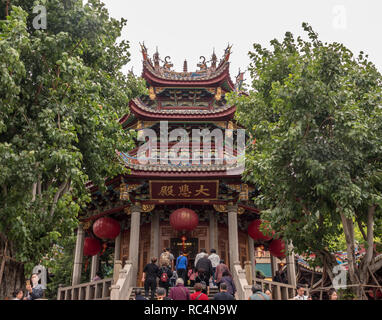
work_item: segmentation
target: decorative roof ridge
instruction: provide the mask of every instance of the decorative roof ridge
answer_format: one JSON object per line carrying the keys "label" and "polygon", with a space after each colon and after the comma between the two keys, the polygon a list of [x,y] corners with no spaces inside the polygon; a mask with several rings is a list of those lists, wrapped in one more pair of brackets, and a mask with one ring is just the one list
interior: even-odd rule
{"label": "decorative roof ridge", "polygon": [[[202,56],[198,59],[202,60],[196,65],[200,69],[193,72],[187,72],[187,61],[184,62],[183,72],[178,72],[171,69],[173,65],[170,60],[170,56],[166,56],[164,60],[161,60],[159,56],[158,49],[154,54],[152,60],[148,54],[147,49],[144,44],[140,44],[143,58],[143,78],[146,73],[151,74],[160,80],[181,81],[191,81],[193,82],[210,80],[216,78],[229,68],[229,59],[231,52],[232,45],[228,45],[221,60],[217,66],[217,58],[214,50],[210,60],[206,62],[206,58]],[[208,62],[211,66],[206,66]]]}
{"label": "decorative roof ridge", "polygon": [[202,110],[194,109],[162,109],[156,110],[149,107],[138,97],[131,100],[131,103],[133,103],[139,108],[142,110],[155,114],[171,114],[192,115],[200,115],[213,114],[217,114],[235,107],[228,104],[224,104],[222,107],[215,109],[200,109]]}

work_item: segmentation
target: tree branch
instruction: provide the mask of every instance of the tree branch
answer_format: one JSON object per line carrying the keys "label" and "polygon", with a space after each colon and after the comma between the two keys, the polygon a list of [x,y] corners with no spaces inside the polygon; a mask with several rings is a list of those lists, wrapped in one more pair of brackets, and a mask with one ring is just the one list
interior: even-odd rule
{"label": "tree branch", "polygon": [[9,14],[9,10],[10,0],[7,0],[6,4],[5,13],[6,18]]}
{"label": "tree branch", "polygon": [[33,183],[32,188],[32,202],[34,202],[36,197],[37,183]]}
{"label": "tree branch", "polygon": [[368,210],[367,223],[367,241],[368,247],[366,252],[365,261],[367,267],[371,262],[373,257],[374,248],[373,243],[374,245],[374,215],[376,207],[376,205],[372,205],[374,206],[369,206]]}
{"label": "tree branch", "polygon": [[4,251],[1,265],[0,272],[0,284],[1,286],[4,271],[6,259],[6,253],[8,245],[8,240],[6,240],[5,243]]}
{"label": "tree branch", "polygon": [[56,193],[54,197],[52,206],[50,212],[50,217],[53,217],[54,211],[57,203],[61,195],[61,194],[65,188],[67,184],[67,181],[64,181],[59,187],[57,192]]}

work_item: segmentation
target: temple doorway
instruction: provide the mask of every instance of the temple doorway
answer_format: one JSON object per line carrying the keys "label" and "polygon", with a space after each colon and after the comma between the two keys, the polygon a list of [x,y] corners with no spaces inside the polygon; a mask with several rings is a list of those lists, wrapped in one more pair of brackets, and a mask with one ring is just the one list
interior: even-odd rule
{"label": "temple doorway", "polygon": [[193,262],[197,254],[199,249],[198,244],[198,238],[188,238],[183,241],[181,238],[171,238],[170,241],[170,248],[175,258],[178,257],[180,253],[183,249],[183,244],[184,246],[184,251],[186,254],[189,262]]}

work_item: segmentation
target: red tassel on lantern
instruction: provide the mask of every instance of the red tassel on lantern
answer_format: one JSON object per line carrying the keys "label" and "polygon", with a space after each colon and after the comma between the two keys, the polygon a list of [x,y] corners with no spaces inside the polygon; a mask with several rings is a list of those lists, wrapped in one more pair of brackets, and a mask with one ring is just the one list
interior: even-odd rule
{"label": "red tassel on lantern", "polygon": [[103,243],[102,248],[103,246],[103,249],[101,253],[99,254],[102,255],[103,255],[107,248],[107,243]]}
{"label": "red tassel on lantern", "polygon": [[87,255],[85,262],[85,268],[84,272],[88,271],[87,270],[88,265],[89,261],[89,259]]}

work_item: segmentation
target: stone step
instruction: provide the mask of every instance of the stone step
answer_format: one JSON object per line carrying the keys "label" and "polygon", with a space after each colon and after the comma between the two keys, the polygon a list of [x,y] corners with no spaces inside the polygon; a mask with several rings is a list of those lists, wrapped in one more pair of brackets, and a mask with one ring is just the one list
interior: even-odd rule
{"label": "stone step", "polygon": [[[208,294],[209,299],[212,299],[215,294],[219,292],[218,288],[216,287],[212,287],[211,289],[210,287],[209,296]],[[135,298],[135,293],[137,289],[141,289],[143,296],[144,294],[144,288],[142,287],[134,287],[129,300],[134,300]],[[187,287],[186,285],[186,288],[188,288],[191,294],[195,291],[194,290],[193,287]]]}

